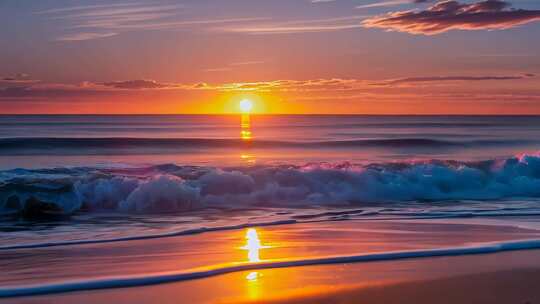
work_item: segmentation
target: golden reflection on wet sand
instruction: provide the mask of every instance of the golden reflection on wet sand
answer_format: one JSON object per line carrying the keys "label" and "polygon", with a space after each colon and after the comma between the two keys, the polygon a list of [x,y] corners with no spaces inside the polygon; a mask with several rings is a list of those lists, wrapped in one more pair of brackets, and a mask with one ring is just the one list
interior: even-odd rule
{"label": "golden reflection on wet sand", "polygon": [[247,256],[249,262],[254,263],[259,262],[261,261],[260,256],[260,250],[266,248],[268,248],[268,246],[264,246],[262,245],[260,240],[256,229],[255,228],[251,228],[247,230],[245,238],[246,238],[246,244],[240,248],[248,251]]}
{"label": "golden reflection on wet sand", "polygon": [[[538,282],[539,272],[530,273],[528,269],[537,269],[540,250],[499,253],[501,254],[430,258],[390,261],[252,270],[232,273],[195,280],[125,289],[111,289],[24,298],[19,302],[9,302],[23,304],[60,303],[106,303],[110,302],[177,303],[179,298],[185,303],[364,303],[435,303],[439,300],[445,303],[536,303],[534,284]],[[259,263],[287,258],[312,257],[321,255],[400,250],[413,234],[417,243],[408,245],[412,250],[421,244],[437,244],[440,234],[425,231],[446,231],[446,244],[503,239],[512,238],[533,238],[538,232],[524,230],[517,234],[514,228],[488,228],[484,226],[472,226],[468,229],[456,229],[454,224],[438,224],[447,227],[410,223],[380,223],[344,222],[340,223],[314,223],[249,229],[213,233],[201,243],[200,235],[183,237],[181,243],[176,239],[134,241],[147,248],[172,248],[161,244],[174,244],[181,254],[176,256],[155,253],[144,258],[159,256],[159,260],[150,260],[152,267],[159,265],[166,269],[189,269],[194,264],[181,264],[188,260],[208,265],[224,262],[228,264]],[[501,293],[508,291],[508,296],[499,301],[467,301],[472,293],[456,291],[470,290],[471,285],[479,288],[478,296],[492,292],[495,283],[505,287],[494,290]],[[427,281],[474,274],[491,273],[495,271],[511,271],[506,274],[476,277],[463,277],[450,281],[442,281],[427,285]],[[115,263],[117,271],[124,273],[134,268],[132,264]],[[186,249],[198,255],[186,255]],[[81,263],[77,263],[71,269],[82,267]],[[400,233],[389,233],[390,228],[396,230]],[[516,275],[525,279],[515,280]],[[509,290],[511,282],[517,282]],[[153,268],[145,272],[156,272]],[[442,289],[447,297],[441,296]],[[405,286],[399,283],[412,283]],[[524,274],[520,269],[528,270]]]}
{"label": "golden reflection on wet sand", "polygon": [[[245,237],[247,243],[240,249],[247,250],[247,260],[251,263],[256,263],[261,261],[260,254],[261,249],[269,248],[270,247],[262,245],[262,244],[257,231],[254,227],[249,229],[247,229]],[[260,288],[260,284],[258,280],[261,275],[258,271],[252,271],[245,276],[246,281],[247,295],[248,299],[255,300],[259,298],[261,292]]]}

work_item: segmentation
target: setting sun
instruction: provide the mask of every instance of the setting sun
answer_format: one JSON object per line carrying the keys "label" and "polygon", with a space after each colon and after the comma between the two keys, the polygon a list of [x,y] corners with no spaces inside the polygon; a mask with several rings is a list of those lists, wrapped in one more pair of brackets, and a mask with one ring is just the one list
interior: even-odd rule
{"label": "setting sun", "polygon": [[240,110],[244,113],[249,113],[251,112],[253,108],[253,104],[251,100],[247,99],[245,99],[239,102],[241,103],[239,104]]}

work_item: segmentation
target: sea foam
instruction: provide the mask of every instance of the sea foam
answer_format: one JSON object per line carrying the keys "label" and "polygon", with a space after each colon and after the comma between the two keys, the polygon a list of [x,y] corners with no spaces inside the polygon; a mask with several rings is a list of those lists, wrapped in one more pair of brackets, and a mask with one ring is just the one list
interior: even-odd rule
{"label": "sea foam", "polygon": [[28,214],[38,213],[68,214],[82,210],[115,210],[119,212],[177,212],[209,208],[278,207],[292,207],[345,205],[356,206],[371,203],[458,200],[491,200],[513,198],[540,198],[540,155],[525,155],[507,159],[476,162],[438,161],[391,163],[360,165],[345,163],[332,164],[322,163],[302,165],[263,165],[251,167],[222,168],[167,165],[132,169],[77,168],[69,169],[27,170],[22,169],[0,172],[0,209],[3,213]]}

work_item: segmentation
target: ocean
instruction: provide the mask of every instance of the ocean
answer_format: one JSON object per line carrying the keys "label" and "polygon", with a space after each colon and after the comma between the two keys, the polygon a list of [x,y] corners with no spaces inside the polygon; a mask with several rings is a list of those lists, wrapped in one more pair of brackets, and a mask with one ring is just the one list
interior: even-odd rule
{"label": "ocean", "polygon": [[[212,224],[214,220],[225,222],[243,212],[255,212],[266,221],[274,219],[275,208],[283,208],[295,215],[310,209],[376,208],[368,212],[379,215],[386,205],[404,204],[405,208],[391,209],[392,214],[420,204],[420,210],[435,209],[451,213],[500,210],[536,210],[536,203],[529,202],[540,197],[540,157],[535,154],[540,148],[540,116],[436,116],[288,115],[243,117],[239,115],[136,115],[114,116],[26,115],[22,116],[0,116],[0,212],[9,219],[2,221],[3,229],[13,232],[0,236],[6,246],[27,241],[28,230],[20,219],[60,217],[67,222],[88,221],[100,227],[102,216],[109,235],[126,234],[123,225],[141,225],[139,218],[147,218],[143,229],[177,229],[176,222],[188,222],[190,227]],[[75,235],[70,230],[82,227],[69,225],[59,229],[46,229],[51,238],[64,229],[70,238],[93,239],[96,230],[86,228]],[[109,225],[108,214],[121,222]],[[196,220],[184,219],[184,213],[195,216]],[[292,216],[284,215],[279,220],[289,220]],[[210,213],[213,220],[203,220]],[[508,206],[507,199],[515,202]]]}
{"label": "ocean", "polygon": [[[51,250],[58,247],[112,244],[186,236],[201,240],[204,233],[234,231],[251,227],[298,226],[314,223],[385,221],[395,223],[405,220],[428,224],[434,221],[456,221],[469,218],[481,223],[505,219],[522,228],[540,229],[535,216],[540,215],[540,121],[538,116],[389,116],[335,115],[158,115],[87,116],[67,115],[37,115],[7,116],[0,116],[0,255],[4,255],[1,264],[8,274],[0,278],[5,283],[42,283],[25,270],[29,261],[19,262],[10,252],[34,250]],[[403,229],[403,225],[383,228],[396,233]],[[519,247],[537,243],[525,242]]]}
{"label": "ocean", "polygon": [[[109,116],[45,115],[4,116],[0,116],[0,169],[70,167],[77,166],[158,165],[164,164],[220,166],[250,164],[304,164],[308,162],[350,162],[366,164],[377,162],[390,162],[433,159],[470,161],[509,157],[526,152],[535,152],[538,147],[540,130],[540,117],[534,116],[373,116],[351,115],[253,115],[244,126],[240,115],[113,115]],[[242,128],[249,130],[249,139],[242,139]]]}

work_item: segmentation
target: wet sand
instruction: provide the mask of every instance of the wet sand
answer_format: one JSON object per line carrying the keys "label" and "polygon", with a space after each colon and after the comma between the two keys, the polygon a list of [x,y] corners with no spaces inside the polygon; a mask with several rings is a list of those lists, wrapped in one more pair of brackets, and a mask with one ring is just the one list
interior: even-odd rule
{"label": "wet sand", "polygon": [[[242,247],[250,244],[245,230],[211,232],[190,236],[112,243],[0,251],[0,289],[18,286],[57,284],[79,280],[154,275],[164,271],[185,271],[230,263],[249,263],[248,259],[259,259],[263,261],[316,259],[334,255],[371,254],[403,250],[408,251],[477,245],[488,243],[540,238],[535,222],[514,220],[502,220],[482,222],[477,219],[465,219],[452,223],[435,220],[428,223],[419,223],[412,221],[386,221],[376,222],[354,221],[311,223],[258,228],[258,240],[255,244],[257,257],[249,256],[249,251]],[[134,287],[79,291],[0,299],[0,303],[32,304],[39,303],[292,303],[539,303],[540,287],[540,250],[519,250],[500,253],[414,258],[354,263],[350,262],[323,265],[299,266],[280,268],[255,269],[155,285],[143,285]]]}
{"label": "wet sand", "polygon": [[[47,284],[65,281],[72,281],[106,277],[133,276],[175,271],[187,271],[204,267],[234,263],[243,263],[248,261],[248,251],[242,248],[245,244],[246,229],[226,231],[219,231],[178,237],[71,246],[48,247],[14,250],[0,250],[0,287],[33,284]],[[540,230],[525,227],[525,222],[499,220],[499,226],[492,222],[481,224],[476,218],[454,223],[448,223],[442,220],[429,223],[409,221],[347,221],[308,223],[257,228],[261,244],[267,247],[259,249],[260,260],[283,260],[355,255],[395,251],[405,251],[467,246],[472,246],[483,243],[529,239],[540,239]]]}
{"label": "wet sand", "polygon": [[350,287],[341,289],[316,292],[312,294],[292,294],[284,296],[279,296],[272,299],[250,300],[234,303],[266,303],[270,304],[283,303],[297,304],[310,303],[328,303],[353,304],[360,303],[381,304],[400,303],[423,304],[433,303],[442,304],[471,303],[484,304],[508,303],[531,304],[540,302],[540,292],[537,287],[540,280],[540,268],[533,269],[518,269],[511,271],[497,272],[463,276],[458,276],[450,278],[391,284],[384,284],[369,286]]}
{"label": "wet sand", "polygon": [[286,268],[239,272],[196,280],[131,288],[108,289],[6,299],[0,300],[0,303],[29,304],[46,303],[178,303],[391,303],[518,303],[539,303],[540,299],[540,250],[527,250],[494,254],[415,259],[394,261],[344,264]]}

